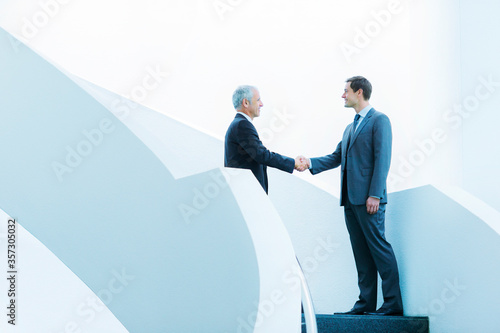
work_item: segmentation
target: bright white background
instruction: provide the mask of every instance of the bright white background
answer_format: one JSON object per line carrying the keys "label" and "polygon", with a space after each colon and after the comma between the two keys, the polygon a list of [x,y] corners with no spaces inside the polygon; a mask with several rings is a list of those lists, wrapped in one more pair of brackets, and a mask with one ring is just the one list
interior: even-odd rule
{"label": "bright white background", "polygon": [[[458,1],[388,0],[347,2],[284,0],[156,1],[52,1],[39,1],[12,2],[10,10],[2,11],[2,25],[28,43],[41,54],[68,71],[105,88],[132,98],[136,97],[143,104],[221,139],[234,113],[231,103],[231,93],[238,84],[252,84],[259,87],[264,104],[261,117],[255,123],[259,130],[272,129],[272,135],[262,135],[269,149],[292,156],[298,155],[315,156],[331,152],[339,141],[344,128],[353,118],[353,109],[344,109],[341,97],[345,79],[354,75],[364,75],[373,83],[372,105],[389,116],[393,124],[394,144],[389,190],[394,191],[427,184],[463,185],[462,127],[451,129],[452,120],[444,120],[444,115],[480,84],[477,77],[491,74],[485,71],[471,72],[468,78],[472,89],[461,92],[460,6]],[[135,89],[148,73],[147,68],[156,68],[164,74],[158,87],[140,96]],[[334,194],[338,193],[338,171],[315,177],[301,176]],[[290,114],[286,126],[273,127],[277,112]],[[441,142],[428,142],[437,128]]]}

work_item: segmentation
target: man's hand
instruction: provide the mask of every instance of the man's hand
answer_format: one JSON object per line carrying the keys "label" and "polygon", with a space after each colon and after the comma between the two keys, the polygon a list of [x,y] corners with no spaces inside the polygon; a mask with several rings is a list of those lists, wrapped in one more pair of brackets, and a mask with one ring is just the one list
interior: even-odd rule
{"label": "man's hand", "polygon": [[295,168],[296,170],[301,172],[306,170],[309,168],[310,164],[310,163],[309,159],[301,155],[300,155],[295,158]]}
{"label": "man's hand", "polygon": [[366,202],[367,210],[368,214],[374,214],[378,211],[380,202],[380,199],[379,199],[372,197],[368,197],[368,198]]}

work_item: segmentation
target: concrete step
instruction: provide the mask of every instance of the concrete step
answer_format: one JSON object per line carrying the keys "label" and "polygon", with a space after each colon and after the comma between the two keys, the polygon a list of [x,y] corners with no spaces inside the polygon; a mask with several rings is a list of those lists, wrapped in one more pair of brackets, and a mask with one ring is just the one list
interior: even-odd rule
{"label": "concrete step", "polygon": [[[391,316],[384,317],[382,316],[369,316],[365,315],[359,316],[333,315],[317,315],[318,333],[429,333],[429,321],[428,317]],[[302,326],[302,333],[306,333],[305,323]]]}

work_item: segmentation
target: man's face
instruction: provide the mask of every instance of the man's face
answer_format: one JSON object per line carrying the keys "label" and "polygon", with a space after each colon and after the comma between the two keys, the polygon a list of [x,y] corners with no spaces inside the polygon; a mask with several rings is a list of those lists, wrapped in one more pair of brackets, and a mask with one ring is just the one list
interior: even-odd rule
{"label": "man's face", "polygon": [[263,105],[262,101],[261,101],[259,92],[256,90],[254,90],[254,94],[252,99],[248,108],[249,114],[249,115],[252,119],[256,117],[260,116],[260,109]]}
{"label": "man's face", "polygon": [[362,90],[360,89],[356,92],[353,91],[351,87],[351,82],[347,82],[345,86],[344,92],[342,96],[345,102],[345,107],[354,107],[358,104],[359,100],[362,96]]}

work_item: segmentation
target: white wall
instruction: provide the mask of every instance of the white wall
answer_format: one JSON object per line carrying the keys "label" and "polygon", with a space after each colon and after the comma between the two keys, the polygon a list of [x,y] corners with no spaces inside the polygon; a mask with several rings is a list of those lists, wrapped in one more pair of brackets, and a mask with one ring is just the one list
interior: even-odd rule
{"label": "white wall", "polygon": [[[463,153],[461,158],[464,172],[463,177],[463,184],[464,188],[496,209],[500,211],[500,199],[496,192],[500,185],[500,177],[496,176],[500,168],[500,151],[496,146],[500,138],[496,125],[500,120],[500,116],[497,107],[500,102],[499,86],[500,78],[500,69],[498,57],[500,50],[500,45],[496,40],[500,28],[500,24],[494,16],[500,9],[500,3],[487,1],[460,1],[460,26],[461,86],[464,116],[459,130],[463,132]],[[481,78],[493,83],[486,88],[481,88],[479,96],[476,90],[478,86],[486,86],[480,83]]]}
{"label": "white wall", "polygon": [[[221,139],[233,115],[230,96],[236,85],[248,83],[258,85],[265,107],[255,125],[261,130],[270,129],[274,132],[262,138],[271,149],[290,155],[321,155],[330,152],[339,140],[343,130],[353,117],[352,110],[343,108],[341,97],[345,79],[353,75],[363,74],[373,82],[372,105],[387,114],[392,119],[394,135],[394,156],[390,179],[390,190],[398,190],[435,182],[455,185],[461,178],[461,132],[450,128],[450,121],[443,121],[443,114],[460,99],[459,8],[456,1],[415,1],[383,0],[336,4],[329,1],[221,1],[173,2],[95,1],[59,3],[53,0],[48,8],[33,0],[20,3],[11,1],[0,20],[2,26],[64,70],[112,91],[139,101],[143,104]],[[320,176],[308,179],[334,194],[338,192],[338,177]],[[160,72],[158,85],[144,93],[137,89],[150,71]],[[273,126],[277,113],[291,115],[280,127]],[[442,142],[432,144],[434,130],[445,132],[437,136]]]}

